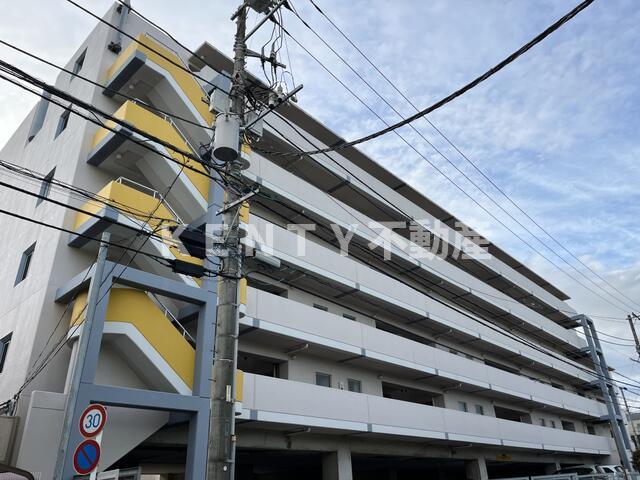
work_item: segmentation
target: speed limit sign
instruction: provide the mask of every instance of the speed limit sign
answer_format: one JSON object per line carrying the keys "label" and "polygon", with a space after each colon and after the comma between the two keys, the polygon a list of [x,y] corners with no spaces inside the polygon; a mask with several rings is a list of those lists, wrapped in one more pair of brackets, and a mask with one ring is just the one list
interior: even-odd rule
{"label": "speed limit sign", "polygon": [[86,408],[80,418],[79,427],[80,433],[85,437],[89,438],[94,437],[102,431],[105,425],[107,418],[107,412],[105,406],[98,404],[92,404]]}

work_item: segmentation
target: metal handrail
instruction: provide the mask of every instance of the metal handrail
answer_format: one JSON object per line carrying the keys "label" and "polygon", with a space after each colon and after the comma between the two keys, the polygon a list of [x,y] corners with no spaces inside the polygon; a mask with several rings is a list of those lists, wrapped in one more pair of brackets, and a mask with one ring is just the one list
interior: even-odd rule
{"label": "metal handrail", "polygon": [[[152,113],[168,122],[176,131],[195,156],[200,157],[199,152],[192,144],[183,133],[171,116],[161,112],[154,110]],[[148,109],[149,105],[141,99],[135,98],[130,100],[143,108]]]}
{"label": "metal handrail", "polygon": [[130,186],[144,193],[147,193],[154,198],[159,200],[167,209],[173,215],[175,220],[180,224],[184,223],[180,218],[176,211],[171,206],[165,199],[162,194],[152,188],[122,176],[120,176],[114,182]]}
{"label": "metal handrail", "polygon": [[180,322],[170,309],[157,297],[157,295],[151,292],[147,292],[151,299],[163,310],[164,316],[170,320],[177,328],[182,334],[183,338],[193,345],[195,345],[195,340],[193,337]]}
{"label": "metal handrail", "polygon": [[190,149],[193,153],[193,154],[199,158],[199,152],[191,143],[181,131],[180,129],[173,119],[173,118],[169,117],[165,117],[165,121],[166,119],[174,128]]}

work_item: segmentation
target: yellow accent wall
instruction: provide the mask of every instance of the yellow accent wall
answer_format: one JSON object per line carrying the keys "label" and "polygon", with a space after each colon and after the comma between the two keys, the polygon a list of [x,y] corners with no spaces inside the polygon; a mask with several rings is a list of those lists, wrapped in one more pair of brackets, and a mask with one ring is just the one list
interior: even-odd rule
{"label": "yellow accent wall", "polygon": [[107,79],[111,78],[126,62],[137,51],[144,53],[149,60],[152,61],[169,73],[186,95],[201,115],[209,125],[213,125],[214,116],[208,109],[208,105],[201,100],[204,94],[199,84],[190,73],[185,71],[167,59],[168,58],[179,65],[184,66],[184,62],[174,53],[147,35],[141,34],[136,37],[136,41],[132,41],[124,51],[119,56],[107,72]]}
{"label": "yellow accent wall", "polygon": [[247,301],[247,279],[243,277],[239,281],[239,303],[242,305],[246,305]]}
{"label": "yellow accent wall", "polygon": [[[106,316],[106,321],[130,323],[137,329],[186,384],[192,389],[195,361],[195,349],[183,337],[145,292],[140,290],[125,288],[113,288],[110,293]],[[78,294],[72,308],[70,328],[83,322],[85,318],[88,292],[84,291]],[[241,402],[243,398],[243,388],[244,374],[243,370],[236,370],[236,400]]]}
{"label": "yellow accent wall", "polygon": [[[128,122],[144,132],[161,139],[181,150],[191,152],[190,148],[172,124],[141,106],[130,100],[122,105],[113,115],[117,118]],[[183,174],[187,176],[205,200],[208,198],[208,192],[209,180],[203,165],[170,149],[166,149],[168,154],[181,164],[186,164],[190,168],[185,168]],[[93,149],[111,132],[109,128],[115,128],[116,124],[112,120],[105,123],[108,128],[102,128],[94,135],[93,144]]]}
{"label": "yellow accent wall", "polygon": [[[145,338],[185,383],[192,389],[195,358],[195,350],[172,324],[145,292],[139,290],[124,288],[113,288],[110,293],[105,321],[131,323]],[[84,311],[87,300],[87,292],[83,292],[77,297],[72,310],[72,326],[84,320],[86,312]]]}
{"label": "yellow accent wall", "polygon": [[[150,226],[155,227],[160,224],[160,219],[166,219],[166,225],[175,224],[174,218],[170,211],[163,205],[158,206],[159,199],[153,197],[130,186],[115,181],[111,181],[96,194],[101,197],[113,207],[123,211],[127,216],[146,221],[152,212],[154,218],[149,221]],[[81,209],[95,214],[105,207],[102,202],[91,200],[83,205]],[[74,229],[78,229],[80,226],[93,217],[85,213],[77,213]]]}

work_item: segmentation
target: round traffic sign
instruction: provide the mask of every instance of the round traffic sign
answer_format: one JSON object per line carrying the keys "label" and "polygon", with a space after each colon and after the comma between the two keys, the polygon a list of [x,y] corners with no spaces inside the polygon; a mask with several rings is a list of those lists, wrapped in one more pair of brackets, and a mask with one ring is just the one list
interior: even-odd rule
{"label": "round traffic sign", "polygon": [[73,457],[74,467],[77,473],[82,475],[91,473],[97,466],[99,462],[101,453],[100,446],[94,439],[89,439],[82,442],[77,446]]}
{"label": "round traffic sign", "polygon": [[85,437],[93,437],[99,434],[103,429],[107,419],[107,412],[105,406],[98,404],[92,404],[85,409],[80,418],[79,425],[80,433]]}

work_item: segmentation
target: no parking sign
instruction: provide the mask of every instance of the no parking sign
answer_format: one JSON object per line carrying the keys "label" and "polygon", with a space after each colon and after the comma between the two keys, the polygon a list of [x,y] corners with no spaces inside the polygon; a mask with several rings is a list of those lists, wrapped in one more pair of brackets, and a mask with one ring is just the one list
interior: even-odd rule
{"label": "no parking sign", "polygon": [[98,404],[92,404],[85,409],[80,417],[79,424],[79,432],[87,439],[80,443],[74,451],[73,460],[74,467],[77,473],[83,475],[92,473],[98,465],[101,454],[101,448],[100,443],[102,435],[101,435],[107,420],[107,412],[105,406]]}
{"label": "no parking sign", "polygon": [[100,459],[101,449],[99,444],[94,439],[88,439],[79,444],[74,453],[73,459],[74,467],[77,473],[83,475],[91,473],[97,466]]}

